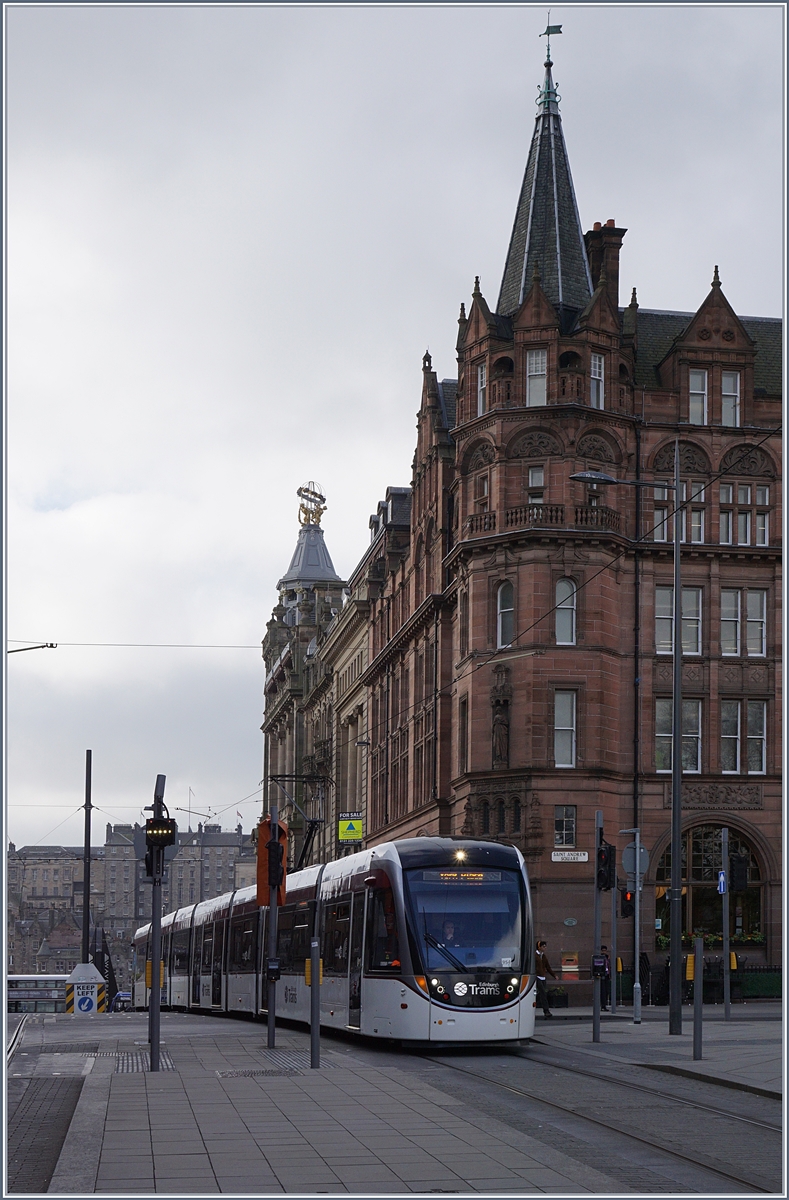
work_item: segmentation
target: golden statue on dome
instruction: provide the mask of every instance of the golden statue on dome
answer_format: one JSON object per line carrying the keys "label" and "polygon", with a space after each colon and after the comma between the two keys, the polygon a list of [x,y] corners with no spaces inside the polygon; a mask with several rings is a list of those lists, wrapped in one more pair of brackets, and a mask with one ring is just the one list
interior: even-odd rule
{"label": "golden statue on dome", "polygon": [[297,494],[301,501],[298,515],[301,526],[320,525],[321,517],[326,510],[325,497],[322,493],[320,485],[311,480],[297,489]]}

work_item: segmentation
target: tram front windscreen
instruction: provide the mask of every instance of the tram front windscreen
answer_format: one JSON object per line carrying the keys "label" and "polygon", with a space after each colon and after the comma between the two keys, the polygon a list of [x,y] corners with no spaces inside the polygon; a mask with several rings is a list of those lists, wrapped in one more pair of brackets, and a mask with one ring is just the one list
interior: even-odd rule
{"label": "tram front windscreen", "polygon": [[523,968],[524,900],[523,884],[518,871],[503,869],[472,869],[462,870],[427,868],[404,872],[410,920],[427,971],[467,973],[483,970],[520,972]]}

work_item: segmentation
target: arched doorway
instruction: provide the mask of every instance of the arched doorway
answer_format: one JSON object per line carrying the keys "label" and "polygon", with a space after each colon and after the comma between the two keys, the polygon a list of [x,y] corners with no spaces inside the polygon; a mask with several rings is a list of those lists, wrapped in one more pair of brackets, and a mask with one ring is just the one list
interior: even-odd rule
{"label": "arched doorway", "polygon": [[[689,828],[682,834],[682,907],[683,939],[702,936],[709,944],[722,939],[722,898],[717,889],[719,871],[722,865],[721,825],[704,824]],[[745,892],[730,893],[730,937],[733,944],[764,944],[761,873],[758,859],[747,839],[730,827],[729,832],[729,855],[743,854],[749,858],[748,886]],[[671,848],[669,844],[661,857],[656,870],[656,949],[668,949],[670,931],[669,890],[671,871]]]}

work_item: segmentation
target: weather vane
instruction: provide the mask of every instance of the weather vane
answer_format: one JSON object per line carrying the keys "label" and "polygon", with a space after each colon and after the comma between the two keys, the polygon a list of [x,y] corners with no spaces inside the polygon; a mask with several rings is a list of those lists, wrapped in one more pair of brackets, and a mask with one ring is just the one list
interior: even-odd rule
{"label": "weather vane", "polygon": [[550,25],[550,10],[548,10],[548,24],[544,32],[538,36],[547,36],[547,58],[550,62],[551,57],[550,46],[550,35],[559,35],[562,31],[562,25]]}
{"label": "weather vane", "polygon": [[299,521],[302,526],[319,525],[323,514],[326,510],[325,497],[322,493],[320,485],[311,480],[297,489],[297,494],[301,501],[299,508]]}

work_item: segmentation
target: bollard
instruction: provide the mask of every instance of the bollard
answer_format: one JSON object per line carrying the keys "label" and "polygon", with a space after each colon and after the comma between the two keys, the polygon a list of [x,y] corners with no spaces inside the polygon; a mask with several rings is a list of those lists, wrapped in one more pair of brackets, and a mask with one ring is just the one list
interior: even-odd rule
{"label": "bollard", "polygon": [[694,977],[693,981],[694,997],[693,1028],[693,1058],[695,1062],[702,1059],[703,972],[704,967],[703,958],[703,938],[696,938],[694,942]]}
{"label": "bollard", "polygon": [[321,972],[319,942],[318,938],[312,938],[310,945],[310,1033],[311,1069],[318,1069],[320,1065],[320,994]]}

